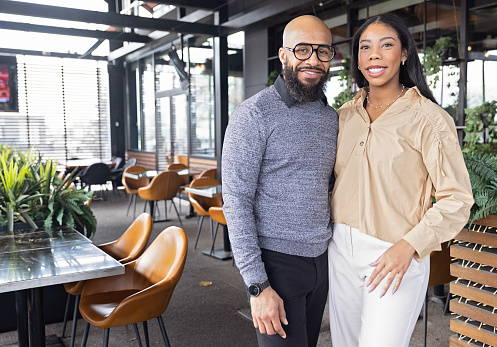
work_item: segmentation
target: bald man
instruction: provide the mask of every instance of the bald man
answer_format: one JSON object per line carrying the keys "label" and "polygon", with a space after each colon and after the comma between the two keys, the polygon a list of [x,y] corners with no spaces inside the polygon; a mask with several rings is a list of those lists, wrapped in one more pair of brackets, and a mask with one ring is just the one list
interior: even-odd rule
{"label": "bald man", "polygon": [[315,16],[301,16],[289,22],[285,29],[279,55],[283,70],[273,86],[267,88],[240,104],[231,118],[225,136],[222,165],[224,212],[226,217],[234,258],[247,288],[253,320],[260,346],[316,346],[328,290],[328,270],[327,249],[332,230],[330,222],[329,196],[334,167],[338,126],[338,117],[334,109],[328,105],[323,89],[327,79],[330,62],[334,55],[329,28]]}

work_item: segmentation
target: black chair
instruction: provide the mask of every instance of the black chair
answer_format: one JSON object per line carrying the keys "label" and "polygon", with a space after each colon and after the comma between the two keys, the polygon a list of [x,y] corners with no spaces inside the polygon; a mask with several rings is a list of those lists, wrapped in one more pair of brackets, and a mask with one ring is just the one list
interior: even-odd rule
{"label": "black chair", "polygon": [[104,188],[103,192],[105,199],[105,194],[107,182],[111,181],[111,170],[107,164],[101,163],[96,163],[91,165],[84,170],[80,176],[80,180],[84,188],[88,186],[91,191],[91,185],[99,185]]}

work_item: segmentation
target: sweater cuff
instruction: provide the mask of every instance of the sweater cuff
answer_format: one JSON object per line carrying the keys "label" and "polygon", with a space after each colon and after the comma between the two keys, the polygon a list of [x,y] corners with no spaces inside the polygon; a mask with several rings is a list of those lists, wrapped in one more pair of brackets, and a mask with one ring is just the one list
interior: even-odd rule
{"label": "sweater cuff", "polygon": [[424,224],[420,223],[414,227],[411,231],[406,234],[403,238],[406,241],[414,248],[416,252],[413,258],[419,262],[424,260],[433,251],[437,250],[441,250],[441,246],[439,241],[435,234],[427,228]]}

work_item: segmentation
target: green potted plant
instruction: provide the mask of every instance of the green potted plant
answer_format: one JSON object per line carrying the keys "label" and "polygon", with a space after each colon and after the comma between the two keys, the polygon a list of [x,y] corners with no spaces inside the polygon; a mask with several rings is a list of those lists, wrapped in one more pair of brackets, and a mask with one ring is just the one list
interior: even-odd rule
{"label": "green potted plant", "polygon": [[[87,237],[92,237],[96,230],[96,220],[90,208],[85,203],[92,198],[93,192],[88,192],[84,190],[75,188],[74,181],[76,177],[76,170],[64,178],[58,178],[56,171],[56,162],[51,160],[43,161],[39,153],[31,151],[23,152],[15,150],[7,146],[0,146],[0,226],[6,227],[11,233],[14,229],[14,223],[19,222],[25,223],[32,229],[37,229],[42,224],[44,229],[49,232],[56,226],[68,226],[85,232]],[[35,221],[42,222],[37,224]]]}

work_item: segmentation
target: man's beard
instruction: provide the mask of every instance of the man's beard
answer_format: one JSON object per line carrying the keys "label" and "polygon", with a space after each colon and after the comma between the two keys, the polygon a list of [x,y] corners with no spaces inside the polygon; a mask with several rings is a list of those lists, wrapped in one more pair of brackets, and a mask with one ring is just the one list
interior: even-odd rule
{"label": "man's beard", "polygon": [[302,69],[309,69],[309,66],[304,66],[293,68],[287,63],[283,70],[284,81],[285,80],[287,88],[290,94],[294,99],[296,103],[315,102],[323,97],[323,91],[325,84],[328,80],[329,72],[317,67],[313,67],[312,69],[322,71],[323,75],[315,85],[306,85],[301,82],[298,78],[298,71]]}

